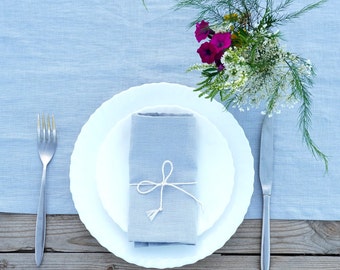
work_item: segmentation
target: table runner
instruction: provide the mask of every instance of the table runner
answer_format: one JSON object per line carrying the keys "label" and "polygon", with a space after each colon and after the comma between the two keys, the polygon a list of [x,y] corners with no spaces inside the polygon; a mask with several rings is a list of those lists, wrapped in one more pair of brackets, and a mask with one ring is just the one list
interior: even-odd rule
{"label": "table runner", "polygon": [[[187,27],[194,13],[189,10],[174,11],[170,9],[176,1],[147,0],[148,11],[138,0],[114,1],[14,1],[6,0],[0,2],[0,86],[0,102],[1,106],[0,123],[0,212],[25,213],[36,213],[41,175],[41,167],[36,148],[36,115],[41,112],[54,113],[57,122],[59,142],[57,151],[48,171],[47,194],[48,202],[47,209],[48,213],[72,214],[76,213],[69,190],[69,165],[73,147],[82,126],[101,103],[121,91],[140,84],[165,81],[193,86],[200,80],[198,74],[184,72],[190,65],[200,61],[196,53],[197,45],[192,30]],[[315,160],[303,144],[296,122],[297,110],[291,110],[275,116],[275,174],[272,199],[272,219],[285,219],[340,220],[340,150],[340,122],[337,116],[340,97],[338,90],[340,83],[339,69],[340,65],[339,48],[340,37],[337,31],[340,25],[336,12],[336,0],[330,0],[320,9],[314,10],[284,29],[286,45],[290,50],[310,59],[316,65],[318,76],[311,91],[314,97],[312,136],[323,151],[329,155],[329,173],[325,174],[322,162]],[[255,161],[255,190],[246,218],[261,218],[262,202],[257,171],[260,127],[263,116],[257,111],[242,112],[230,110],[243,128],[250,142]],[[302,0],[297,4],[302,6],[313,1]]]}

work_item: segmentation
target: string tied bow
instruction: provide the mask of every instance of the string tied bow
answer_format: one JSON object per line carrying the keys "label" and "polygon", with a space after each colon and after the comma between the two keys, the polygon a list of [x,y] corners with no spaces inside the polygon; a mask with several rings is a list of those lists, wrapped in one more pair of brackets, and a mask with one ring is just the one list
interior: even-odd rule
{"label": "string tied bow", "polygon": [[[162,181],[160,182],[156,182],[149,180],[143,180],[141,181],[137,184],[130,184],[132,185],[136,185],[137,187],[136,188],[139,194],[141,194],[145,195],[150,193],[154,191],[155,189],[160,188],[160,199],[159,206],[157,209],[153,209],[146,211],[146,213],[148,217],[152,222],[156,216],[162,211],[163,211],[163,196],[164,188],[167,186],[174,188],[184,193],[190,197],[194,200],[202,207],[202,205],[200,201],[193,195],[184,189],[179,186],[186,185],[192,185],[198,183],[196,182],[180,182],[172,183],[167,181],[170,177],[173,171],[174,166],[173,165],[172,161],[168,160],[165,160],[162,165]],[[168,174],[165,173],[165,169],[166,165],[170,167]],[[144,189],[146,188],[141,188],[144,186],[150,186],[150,188]]]}

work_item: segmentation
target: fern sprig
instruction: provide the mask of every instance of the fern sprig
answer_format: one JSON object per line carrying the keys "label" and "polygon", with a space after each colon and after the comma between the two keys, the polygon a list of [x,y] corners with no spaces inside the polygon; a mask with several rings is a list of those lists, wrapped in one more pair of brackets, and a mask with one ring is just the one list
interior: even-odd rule
{"label": "fern sprig", "polygon": [[[319,148],[315,143],[311,137],[310,131],[312,120],[311,104],[312,96],[308,88],[312,87],[313,81],[309,78],[305,77],[301,77],[297,67],[293,63],[286,61],[287,64],[293,76],[292,85],[292,90],[294,95],[298,97],[301,102],[299,109],[299,113],[298,120],[299,127],[302,132],[302,137],[304,141],[308,148],[316,158],[321,158],[324,162],[325,168],[328,172],[328,158]],[[312,70],[313,75],[315,75],[313,68]],[[301,58],[300,59],[301,61],[305,61]]]}

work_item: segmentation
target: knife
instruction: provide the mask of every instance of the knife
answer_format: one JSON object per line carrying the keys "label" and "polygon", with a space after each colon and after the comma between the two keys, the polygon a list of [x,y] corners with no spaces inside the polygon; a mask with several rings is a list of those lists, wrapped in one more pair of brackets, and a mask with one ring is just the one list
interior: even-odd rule
{"label": "knife", "polygon": [[273,167],[274,152],[273,131],[273,116],[265,116],[262,127],[261,139],[260,158],[259,173],[262,190],[263,198],[262,228],[261,251],[261,270],[269,270],[270,266],[270,201],[272,188],[273,174],[274,174]]}

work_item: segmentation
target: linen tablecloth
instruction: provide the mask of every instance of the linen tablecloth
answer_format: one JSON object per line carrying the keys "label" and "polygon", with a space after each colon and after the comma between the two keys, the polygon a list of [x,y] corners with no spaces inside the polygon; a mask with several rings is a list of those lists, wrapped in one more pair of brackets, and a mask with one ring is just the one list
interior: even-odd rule
{"label": "linen tablecloth", "polygon": [[[196,52],[198,45],[194,37],[194,29],[189,29],[188,25],[195,13],[190,10],[172,11],[175,1],[146,0],[147,11],[139,0],[113,1],[43,1],[5,0],[0,2],[0,103],[1,107],[0,122],[0,212],[35,213],[37,207],[41,174],[41,167],[36,148],[36,113],[54,113],[58,130],[58,147],[55,157],[49,167],[47,185],[48,213],[76,213],[69,189],[69,167],[73,146],[82,127],[89,117],[101,103],[121,91],[140,84],[155,82],[174,82],[194,87],[199,80],[199,74],[185,72],[189,65],[200,62]],[[291,50],[309,59],[316,65],[318,77],[313,88],[313,123],[312,136],[321,149],[329,156],[329,173],[325,174],[323,163],[314,159],[303,143],[297,125],[297,110],[285,111],[275,117],[275,175],[272,198],[272,219],[301,219],[340,220],[340,122],[338,117],[340,100],[339,88],[340,82],[339,29],[340,21],[337,15],[338,1],[330,0],[323,7],[311,12],[284,28],[286,46]],[[255,161],[255,190],[246,218],[261,218],[262,202],[258,176],[259,134],[263,116],[257,111],[242,112],[231,110],[243,128],[250,142]],[[292,7],[301,7],[313,1],[301,0]]]}

